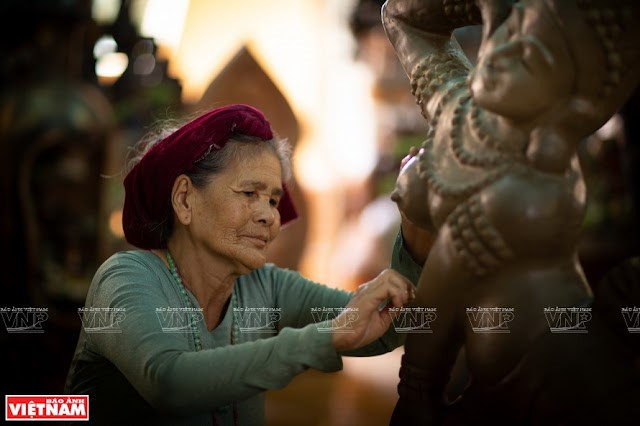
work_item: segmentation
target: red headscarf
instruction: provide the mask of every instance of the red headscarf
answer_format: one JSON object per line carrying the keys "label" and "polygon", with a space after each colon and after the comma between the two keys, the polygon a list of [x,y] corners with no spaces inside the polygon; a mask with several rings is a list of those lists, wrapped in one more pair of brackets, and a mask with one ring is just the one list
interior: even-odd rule
{"label": "red headscarf", "polygon": [[[269,123],[261,112],[252,106],[236,104],[215,109],[188,123],[152,147],[127,175],[124,181],[125,195],[123,214],[123,227],[126,239],[131,244],[143,249],[153,249],[162,248],[160,225],[171,213],[170,196],[174,181],[181,174],[191,171],[195,163],[212,150],[222,149],[233,132],[260,138],[265,141],[272,139],[273,134]],[[296,218],[297,214],[289,193],[283,183],[284,193],[278,207],[283,225]]]}

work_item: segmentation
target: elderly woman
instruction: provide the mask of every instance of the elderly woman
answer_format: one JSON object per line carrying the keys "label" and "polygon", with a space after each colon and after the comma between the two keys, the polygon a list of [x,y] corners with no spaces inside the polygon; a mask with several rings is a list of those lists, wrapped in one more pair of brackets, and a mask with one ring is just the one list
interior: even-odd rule
{"label": "elderly woman", "polygon": [[[499,420],[505,424],[625,424],[637,422],[638,370],[632,368],[633,354],[609,332],[595,313],[591,316],[592,295],[578,260],[577,247],[587,194],[576,154],[576,144],[605,123],[623,103],[640,81],[639,2],[632,0],[610,1],[600,0],[387,0],[382,13],[387,34],[411,82],[414,95],[431,128],[421,150],[402,171],[393,198],[411,221],[437,234],[422,273],[415,304],[438,308],[438,318],[433,333],[407,337],[399,387],[400,397],[391,424],[489,424]],[[454,405],[444,402],[445,387],[460,348],[464,347],[471,381],[461,398]],[[454,28],[483,23],[483,36],[475,69],[471,66],[452,34]],[[478,323],[477,311],[486,312],[487,322]],[[508,312],[505,318],[490,312]]]}
{"label": "elderly woman", "polygon": [[[388,308],[404,306],[413,296],[413,285],[398,272],[388,269],[353,294],[314,283],[293,272],[266,263],[268,246],[278,235],[281,226],[297,216],[284,182],[290,166],[285,144],[274,137],[269,124],[261,112],[247,105],[232,105],[213,110],[187,124],[150,147],[126,177],[123,222],[126,239],[140,250],[115,253],[98,269],[87,296],[85,311],[108,308],[122,313],[113,333],[81,333],[66,385],[66,393],[90,395],[91,420],[109,425],[138,421],[147,424],[263,424],[263,391],[282,388],[297,374],[309,368],[330,372],[341,369],[341,354],[372,355],[388,352],[403,342],[392,330]],[[418,271],[399,238],[395,258],[409,275]],[[190,332],[178,334],[167,320],[174,313],[189,315]],[[344,308],[339,315],[321,316],[323,312]],[[244,314],[254,315],[247,324]],[[261,329],[274,334],[254,332]]]}

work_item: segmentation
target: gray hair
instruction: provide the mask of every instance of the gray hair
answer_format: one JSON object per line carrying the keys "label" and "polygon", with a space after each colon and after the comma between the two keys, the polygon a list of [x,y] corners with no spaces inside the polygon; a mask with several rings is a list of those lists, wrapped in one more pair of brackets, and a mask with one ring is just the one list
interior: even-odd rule
{"label": "gray hair", "polygon": [[291,169],[291,146],[285,139],[281,139],[276,137],[266,141],[259,138],[238,133],[234,133],[229,138],[227,142],[223,148],[219,150],[212,150],[194,164],[195,168],[186,174],[191,180],[195,187],[201,188],[207,185],[215,174],[219,173],[225,169],[232,159],[241,159],[253,156],[266,150],[270,151],[276,155],[280,162],[282,170],[283,181],[286,182],[290,180],[292,174]]}

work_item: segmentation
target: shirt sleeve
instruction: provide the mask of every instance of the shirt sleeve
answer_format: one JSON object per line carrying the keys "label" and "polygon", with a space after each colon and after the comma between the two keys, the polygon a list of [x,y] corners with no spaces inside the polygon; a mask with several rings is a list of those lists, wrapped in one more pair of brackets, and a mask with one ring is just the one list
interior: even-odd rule
{"label": "shirt sleeve", "polygon": [[422,270],[422,265],[416,263],[404,246],[404,241],[402,235],[402,231],[400,230],[397,235],[393,249],[391,263],[391,268],[399,272],[409,279],[417,287]]}
{"label": "shirt sleeve", "polygon": [[159,287],[158,277],[153,269],[131,256],[121,256],[105,263],[93,279],[96,290],[90,293],[90,306],[120,309],[125,314],[120,333],[94,334],[90,336],[92,348],[115,365],[145,400],[155,408],[178,414],[185,414],[207,410],[249,397],[264,390],[282,388],[297,374],[310,367],[325,371],[335,371],[342,368],[341,359],[332,347],[330,334],[318,333],[314,323],[299,329],[283,328],[278,335],[270,338],[195,352],[185,350],[183,335],[162,332],[156,314],[156,307],[167,306],[167,298]]}
{"label": "shirt sleeve", "polygon": [[[281,330],[291,327],[304,327],[311,323],[315,323],[320,333],[332,334],[326,328],[332,318],[340,314],[340,309],[344,308],[352,297],[352,293],[330,287],[314,282],[303,277],[297,272],[272,266],[270,279],[274,283],[277,305],[282,310],[279,325]],[[370,356],[379,355],[390,351],[403,344],[405,340],[405,335],[397,333],[392,325],[381,338],[361,348],[349,351],[341,352],[340,355],[351,356]],[[394,248],[394,258],[400,253],[405,261],[396,268],[403,274],[415,274],[416,270],[410,269],[407,273],[406,267],[418,268],[417,277],[419,277],[421,268],[413,261],[402,245],[400,233]],[[416,277],[413,282],[418,282]]]}
{"label": "shirt sleeve", "polygon": [[280,329],[291,327],[303,327],[309,324],[322,322],[333,319],[348,303],[352,296],[351,292],[329,287],[305,278],[298,272],[270,265],[270,280],[273,284],[276,301],[276,306],[281,307]]}

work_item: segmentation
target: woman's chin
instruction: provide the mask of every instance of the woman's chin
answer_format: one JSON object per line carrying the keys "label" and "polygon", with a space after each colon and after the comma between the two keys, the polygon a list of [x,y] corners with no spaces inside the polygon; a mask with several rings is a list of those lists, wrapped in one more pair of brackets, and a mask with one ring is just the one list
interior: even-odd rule
{"label": "woman's chin", "polygon": [[258,253],[254,251],[248,251],[241,256],[235,259],[235,263],[237,266],[237,272],[241,275],[245,275],[264,266],[267,262],[266,251]]}

